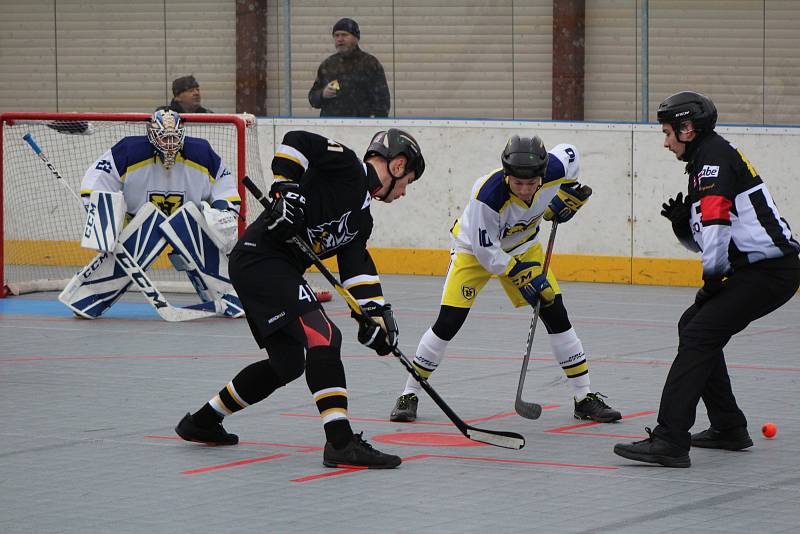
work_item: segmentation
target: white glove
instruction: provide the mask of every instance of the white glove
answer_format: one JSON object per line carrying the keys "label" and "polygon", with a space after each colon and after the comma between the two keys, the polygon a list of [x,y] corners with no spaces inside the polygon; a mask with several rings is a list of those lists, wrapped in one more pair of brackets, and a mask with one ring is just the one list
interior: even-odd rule
{"label": "white glove", "polygon": [[219,210],[211,207],[206,201],[202,201],[201,206],[202,212],[211,235],[217,241],[221,251],[225,254],[229,254],[238,240],[238,222],[236,212],[231,210]]}

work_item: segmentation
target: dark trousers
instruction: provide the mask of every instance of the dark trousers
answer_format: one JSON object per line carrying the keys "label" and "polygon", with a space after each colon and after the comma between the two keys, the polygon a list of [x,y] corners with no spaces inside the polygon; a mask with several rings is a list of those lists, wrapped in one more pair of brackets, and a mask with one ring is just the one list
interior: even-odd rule
{"label": "dark trousers", "polygon": [[724,357],[723,348],[733,335],[741,331],[751,322],[770,313],[788,301],[796,292],[800,284],[800,262],[796,255],[772,260],[766,260],[741,268],[724,281],[723,289],[699,308],[694,304],[685,311],[678,324],[679,338],[678,353],[671,367],[662,392],[655,435],[687,450],[690,448],[690,430],[695,422],[697,404],[702,397],[712,427],[719,430],[747,426],[746,418],[738,406],[732,390]]}

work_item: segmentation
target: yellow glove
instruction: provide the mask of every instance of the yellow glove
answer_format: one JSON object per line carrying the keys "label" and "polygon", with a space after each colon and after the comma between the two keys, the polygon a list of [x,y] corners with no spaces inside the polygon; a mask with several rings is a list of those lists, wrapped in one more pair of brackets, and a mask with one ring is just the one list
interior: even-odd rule
{"label": "yellow glove", "polygon": [[548,221],[555,219],[558,223],[562,223],[571,219],[574,215],[588,200],[592,193],[592,189],[586,185],[581,185],[576,182],[563,184],[544,212],[544,219]]}

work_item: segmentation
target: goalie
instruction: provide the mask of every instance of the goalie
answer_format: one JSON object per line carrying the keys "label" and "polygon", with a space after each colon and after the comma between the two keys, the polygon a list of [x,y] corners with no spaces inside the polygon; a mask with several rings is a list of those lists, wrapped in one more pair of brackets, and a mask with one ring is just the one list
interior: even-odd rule
{"label": "goalie", "polygon": [[107,151],[87,170],[81,183],[81,196],[88,211],[81,246],[99,251],[92,261],[75,275],[58,298],[78,316],[90,319],[99,317],[114,304],[133,282],[118,256],[123,247],[140,272],[148,269],[168,244],[174,250],[168,255],[173,266],[186,274],[202,302],[187,308],[209,312],[205,316],[216,315],[239,317],[244,313],[228,277],[228,254],[236,242],[238,235],[239,196],[236,181],[219,156],[206,140],[187,136],[180,116],[167,108],[160,108],[151,116],[146,135],[125,137]]}

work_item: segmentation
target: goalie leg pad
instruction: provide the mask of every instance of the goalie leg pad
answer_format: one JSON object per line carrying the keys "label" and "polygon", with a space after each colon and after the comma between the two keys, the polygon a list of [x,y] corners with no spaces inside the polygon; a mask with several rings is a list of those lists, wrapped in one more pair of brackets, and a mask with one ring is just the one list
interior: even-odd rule
{"label": "goalie leg pad", "polygon": [[232,317],[240,317],[244,315],[243,308],[231,284],[228,273],[228,258],[221,249],[221,245],[209,230],[205,219],[195,204],[188,203],[159,225],[166,239],[180,257],[172,260],[178,270],[185,272],[203,302],[213,301],[219,314]]}
{"label": "goalie leg pad", "polygon": [[93,191],[90,195],[88,204],[86,206],[87,216],[81,241],[81,246],[103,252],[113,252],[118,240],[119,234],[122,229],[126,210],[126,204],[122,193],[116,192]]}
{"label": "goalie leg pad", "polygon": [[[131,281],[113,253],[100,253],[85,267],[78,272],[59,295],[59,300],[81,317],[92,319],[101,316],[130,287]],[[151,265],[166,246],[166,242],[158,228],[158,224],[167,218],[151,204],[146,203],[120,234],[118,246],[123,246],[144,270]]]}

